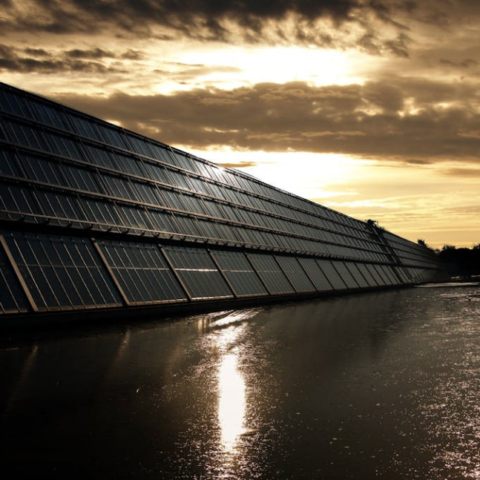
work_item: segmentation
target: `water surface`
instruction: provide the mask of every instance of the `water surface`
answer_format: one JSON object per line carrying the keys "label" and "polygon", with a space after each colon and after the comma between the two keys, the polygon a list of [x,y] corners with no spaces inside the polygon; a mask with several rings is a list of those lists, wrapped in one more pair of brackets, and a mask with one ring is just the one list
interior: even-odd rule
{"label": "water surface", "polygon": [[0,431],[2,471],[37,478],[194,479],[395,479],[480,478],[480,300],[478,287],[410,289],[194,316],[165,322],[139,322],[128,326],[79,329],[34,336],[26,340],[3,338],[0,344]]}

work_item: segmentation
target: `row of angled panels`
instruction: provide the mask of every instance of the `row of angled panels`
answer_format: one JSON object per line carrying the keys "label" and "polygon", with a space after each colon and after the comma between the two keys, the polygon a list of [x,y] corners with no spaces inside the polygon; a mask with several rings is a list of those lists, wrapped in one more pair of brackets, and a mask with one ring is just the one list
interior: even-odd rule
{"label": "row of angled panels", "polygon": [[[235,218],[236,209],[225,215],[217,215],[215,211],[203,211],[205,207],[193,204],[194,197],[185,197],[185,202],[183,202],[180,194],[171,191],[165,204],[165,199],[159,201],[159,205],[167,205],[185,211],[222,217],[242,222],[262,228],[273,228],[278,231],[283,230],[294,235],[298,233],[312,237],[319,236],[319,240],[332,241],[341,245],[335,246],[324,245],[320,247],[309,241],[295,240],[296,245],[289,245],[293,241],[287,237],[275,238],[275,247],[296,250],[310,251],[327,254],[332,253],[339,256],[375,261],[384,261],[376,257],[382,256],[380,247],[371,242],[364,243],[368,236],[367,232],[349,231],[350,226],[338,226],[340,235],[329,232],[323,232],[301,225],[283,222],[284,226],[272,225],[278,220],[262,215],[257,215],[247,210],[243,211],[243,216],[249,218]],[[212,183],[206,183],[194,177],[161,169],[163,173],[159,181],[173,184],[201,194],[205,193],[215,197],[252,207],[269,210],[270,206],[275,210],[271,213],[284,215],[287,211],[291,213],[285,216],[298,219],[306,214],[292,210],[287,207],[280,207],[276,204],[245,195],[237,191],[222,188]],[[41,130],[37,131],[27,126],[20,126],[22,124],[5,122],[4,126],[10,140],[23,145],[29,145],[43,151],[49,144],[53,149],[51,153],[87,160],[79,151],[85,149],[87,145],[76,144],[72,137],[60,136]],[[147,189],[152,187],[136,182],[138,184],[136,193],[129,192],[129,182],[123,181],[119,178],[103,174],[107,190],[110,194],[130,200],[152,203]],[[153,164],[138,162],[132,157],[117,153],[115,157],[119,164],[124,166],[125,172],[143,177],[147,176],[156,179],[156,173],[160,172],[159,167]],[[431,256],[423,249],[419,249],[417,245],[404,241],[405,246],[415,255],[404,256],[395,245],[394,248],[406,264],[416,265],[427,268],[433,265]],[[81,168],[68,167],[75,172],[78,177],[82,171],[84,176],[91,175],[91,179],[82,178],[79,185],[74,180],[74,188],[80,188],[90,192],[102,193],[102,188],[93,180],[94,170],[89,172]],[[51,176],[57,177],[54,172],[48,171],[52,174],[47,178],[44,171],[39,179],[37,174],[27,177],[32,180],[40,180],[44,178],[49,184],[62,186],[57,180],[51,181]],[[160,160],[167,163],[176,156],[171,150],[164,149]],[[304,220],[313,224],[328,222],[328,220],[321,220],[307,215]],[[17,114],[29,109],[28,105],[20,106],[13,107],[12,113]],[[260,238],[253,239],[253,244],[264,244],[263,233],[256,233],[253,235]],[[37,118],[33,115],[32,119],[44,121],[54,114],[44,112]],[[184,231],[180,232],[188,235],[192,235],[190,222],[183,222],[182,231],[185,223],[189,223]],[[103,158],[101,151],[96,148],[93,157],[99,160]],[[205,168],[215,168],[208,165],[188,159],[189,163],[201,165]],[[134,221],[133,228],[148,228],[148,226]],[[361,252],[355,248],[361,247],[378,251],[376,252]],[[27,163],[42,163],[42,160],[31,157]],[[344,232],[361,237],[355,239],[343,236]],[[141,169],[148,167],[156,172],[142,173]],[[216,181],[224,181],[216,175],[206,175]],[[115,161],[110,158],[111,163],[104,165],[115,169]],[[246,239],[228,238],[229,241],[237,241],[244,242]],[[158,195],[154,195],[153,205],[159,200]],[[104,138],[109,138],[114,130],[109,129],[109,134]],[[245,188],[243,186],[232,183],[237,188]],[[104,150],[103,155],[114,155]],[[268,188],[268,190],[280,194],[277,190]],[[140,141],[136,137],[132,137],[131,141]],[[236,176],[226,172],[232,179]],[[263,205],[256,205],[255,202],[263,202]],[[166,178],[175,176],[173,181]],[[248,239],[246,243],[252,243],[252,239]],[[54,162],[49,168],[57,166]],[[205,176],[205,172],[196,172]],[[293,201],[296,197],[287,197]],[[42,112],[43,107],[39,108],[38,112]],[[224,208],[228,207],[216,207],[213,209]],[[62,124],[64,120],[57,120]],[[67,183],[66,187],[73,187]],[[10,104],[7,100],[4,105]],[[174,163],[173,165],[185,167]],[[72,173],[71,178],[76,179]],[[48,160],[43,160],[45,165]],[[192,233],[199,236],[198,232]],[[90,145],[90,149],[95,148]],[[136,164],[136,169],[132,169]],[[125,143],[122,148],[126,147]],[[357,226],[361,224],[357,222]]]}
{"label": "row of angled panels", "polygon": [[[327,224],[341,235],[346,233],[355,236],[354,247],[369,240],[369,232],[364,223],[284,192],[235,172],[218,168],[214,165],[194,158],[189,155],[153,141],[36,96],[0,84],[0,109],[16,116],[57,129],[57,133],[44,131],[39,135],[45,139],[38,138],[38,132],[26,125],[13,124],[6,130],[14,129],[9,136],[17,139],[20,144],[29,145],[34,142],[33,147],[43,150],[47,144],[53,147],[52,153],[74,158],[84,159],[77,147],[92,150],[94,159],[102,166],[118,170],[117,159],[124,173],[144,176],[143,168],[149,168],[147,177],[156,178],[157,173],[161,173],[159,180],[202,194],[206,194],[244,205],[306,222],[312,225],[322,225]],[[429,252],[415,244],[391,235],[390,241],[397,241],[392,247],[401,258],[404,264],[428,268],[435,267],[436,261]],[[115,150],[75,142],[72,133],[120,150]],[[377,258],[368,258],[368,254],[359,256],[352,255],[347,246],[339,246],[343,256],[373,261],[384,261]],[[177,172],[160,167],[159,162],[182,170]],[[148,161],[144,163],[136,161],[135,155],[140,155]],[[291,224],[294,233],[306,227]],[[412,254],[406,255],[401,251],[406,248]],[[271,199],[285,204],[278,205],[269,201]],[[282,249],[293,247],[281,244]],[[228,186],[226,189],[215,182]],[[258,198],[254,195],[262,195],[264,199]],[[301,208],[303,212],[291,208]],[[194,175],[200,175],[205,181]],[[345,243],[345,237],[339,243]],[[268,222],[274,222],[272,217]]]}
{"label": "row of angled panels", "polygon": [[[204,194],[221,200],[276,215],[281,215],[292,220],[301,220],[309,224],[333,229],[342,235],[346,233],[368,240],[368,233],[354,229],[350,225],[346,226],[332,222],[327,218],[321,218],[272,202],[267,199],[261,199],[248,192],[243,192],[217,184],[219,180],[214,175],[207,176],[208,181],[169,167],[135,157],[135,151],[130,154],[104,149],[96,145],[90,144],[84,139],[77,138],[50,132],[39,126],[32,127],[9,119],[2,119],[0,127],[0,139],[3,135],[6,140],[14,144],[42,151],[49,155],[55,155],[88,163],[120,173],[128,179],[133,176],[155,181],[197,194]],[[132,199],[127,186],[118,185],[112,180],[109,191],[118,196]],[[28,162],[47,163],[30,153]],[[89,191],[96,182],[90,178],[88,187]],[[175,205],[181,209],[185,205]],[[165,155],[172,153],[165,150]],[[233,185],[236,189],[240,187]],[[54,172],[53,176],[58,177]]]}
{"label": "row of angled panels", "polygon": [[229,185],[259,194],[313,213],[336,221],[344,225],[364,229],[364,223],[294,196],[235,172],[217,168],[208,162],[198,160],[182,152],[170,149],[166,146],[147,138],[132,133],[89,116],[33,95],[22,92],[0,83],[0,104],[5,111],[11,114],[44,124],[56,129],[96,140],[112,147],[130,151],[150,158],[159,159],[164,162]]}
{"label": "row of angled panels", "polygon": [[438,259],[434,253],[429,249],[423,246],[413,243],[390,232],[384,232],[385,239],[395,252],[397,256],[401,258],[404,264],[413,265],[417,265],[420,267],[434,267],[438,265]]}
{"label": "row of angled panels", "polygon": [[127,230],[136,235],[186,236],[193,241],[200,238],[211,243],[230,242],[271,249],[277,248],[343,257],[350,257],[373,262],[385,262],[389,259],[382,253],[370,251],[279,234],[275,230],[265,231],[252,229],[242,225],[209,221],[200,217],[196,218],[155,208],[147,208],[137,205],[129,205],[111,199],[107,199],[55,190],[49,187],[15,185],[10,182],[3,183],[0,178],[0,218],[7,220],[29,220],[35,223],[43,223],[47,221],[51,225],[67,227],[87,228],[99,231],[123,232]]}
{"label": "row of angled panels", "polygon": [[155,244],[114,241],[17,232],[5,234],[1,237],[0,260],[0,313],[25,312],[29,310],[47,311],[118,307],[125,305],[143,305],[288,294],[322,292],[382,287],[408,283],[407,277],[403,277],[391,266],[292,257],[234,251],[210,251],[204,248],[173,246],[162,247]]}
{"label": "row of angled panels", "polygon": [[[81,203],[95,202],[104,204],[112,210],[111,203],[115,201],[114,197],[130,203],[130,209],[144,211],[145,206],[152,215],[158,214],[158,207],[183,212],[189,220],[180,225],[177,233],[246,243],[271,245],[275,247],[309,251],[328,250],[341,250],[341,255],[372,261],[384,261],[379,258],[383,255],[381,247],[370,240],[365,232],[344,228],[342,232],[333,232],[322,228],[323,223],[328,228],[328,224],[313,217],[300,218],[298,212],[276,206],[275,212],[267,212],[268,203],[253,205],[241,199],[250,197],[244,195],[240,198],[225,197],[219,187],[209,192],[191,189],[191,193],[172,190],[165,176],[160,183],[148,183],[148,178],[158,179],[159,166],[150,175],[138,173],[139,177],[122,177],[111,171],[105,171],[86,165],[78,165],[38,154],[18,152],[5,148],[0,153],[0,174],[14,177],[15,181],[42,182],[50,187],[36,187],[44,216],[49,214],[44,190],[52,191],[50,197],[64,195],[63,189],[69,189],[70,203],[79,202],[79,191],[82,197]],[[8,182],[2,185],[3,194],[0,199],[0,208],[16,211],[15,202],[20,186],[12,186]],[[192,221],[214,225],[211,229],[229,229],[229,232],[208,232],[193,231],[190,225]],[[149,230],[159,228],[144,221],[134,221],[131,227]],[[245,239],[231,229],[243,228],[251,229]],[[34,220],[40,214],[29,207],[23,213]],[[131,166],[138,163],[125,155],[122,162]],[[188,178],[176,173],[177,178],[186,182]],[[289,215],[305,223],[293,223]],[[59,218],[64,218],[66,214],[61,211],[56,213]],[[233,202],[229,204],[219,203],[217,199]],[[75,221],[85,221],[85,218],[71,218]],[[115,226],[115,218],[106,219]],[[323,242],[331,242],[338,245],[328,245]],[[372,250],[363,252],[359,249]],[[283,218],[275,217],[281,214]]]}

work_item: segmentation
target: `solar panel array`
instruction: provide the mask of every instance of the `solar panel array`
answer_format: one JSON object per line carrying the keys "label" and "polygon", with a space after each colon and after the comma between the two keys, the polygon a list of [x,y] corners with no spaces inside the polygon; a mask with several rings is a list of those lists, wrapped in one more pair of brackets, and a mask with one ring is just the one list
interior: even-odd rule
{"label": "solar panel array", "polygon": [[0,289],[0,313],[105,308],[138,305],[166,304],[383,287],[428,281],[438,273],[437,259],[429,250],[378,228],[266,184],[244,173],[221,168],[212,163],[38,96],[0,83]]}

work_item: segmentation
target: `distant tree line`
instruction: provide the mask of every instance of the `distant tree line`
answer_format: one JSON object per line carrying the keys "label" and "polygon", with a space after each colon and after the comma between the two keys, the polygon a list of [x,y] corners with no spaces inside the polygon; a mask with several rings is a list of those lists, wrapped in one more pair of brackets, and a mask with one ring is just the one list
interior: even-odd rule
{"label": "distant tree line", "polygon": [[[451,276],[456,277],[456,276],[461,277],[470,278],[474,276],[480,275],[480,243],[470,248],[457,248],[452,245],[444,245],[441,250],[435,250],[435,251],[444,264],[444,267]],[[426,247],[429,248],[425,241],[420,239],[417,243]]]}

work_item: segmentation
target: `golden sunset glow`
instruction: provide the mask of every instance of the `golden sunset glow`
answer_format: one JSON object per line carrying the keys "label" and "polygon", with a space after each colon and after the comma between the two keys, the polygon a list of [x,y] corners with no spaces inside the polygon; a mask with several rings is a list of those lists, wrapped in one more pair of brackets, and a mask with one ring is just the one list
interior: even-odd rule
{"label": "golden sunset glow", "polygon": [[192,1],[181,7],[174,2],[140,3],[124,0],[84,7],[78,2],[11,1],[1,2],[0,31],[0,80],[49,97],[227,167],[238,168],[279,187],[362,219],[373,218],[386,228],[415,241],[420,237],[435,248],[447,243],[468,247],[480,242],[479,211],[480,170],[478,159],[480,148],[479,122],[480,118],[478,28],[480,9],[474,1],[458,0],[451,2],[372,2],[298,2],[294,0],[269,4],[261,8],[252,0],[222,4]]}
{"label": "golden sunset glow", "polygon": [[[231,89],[263,82],[284,83],[298,81],[306,81],[316,86],[333,85],[343,85],[357,83],[362,80],[353,72],[353,59],[350,53],[331,50],[320,50],[316,48],[284,47],[230,47],[209,51],[191,51],[179,56],[179,61],[186,65],[196,65],[206,63],[217,70],[200,75],[196,82],[183,86],[184,90],[206,85],[227,89]],[[175,89],[174,84],[170,85],[172,90],[165,89],[164,83],[156,86],[161,93],[172,93]]]}

